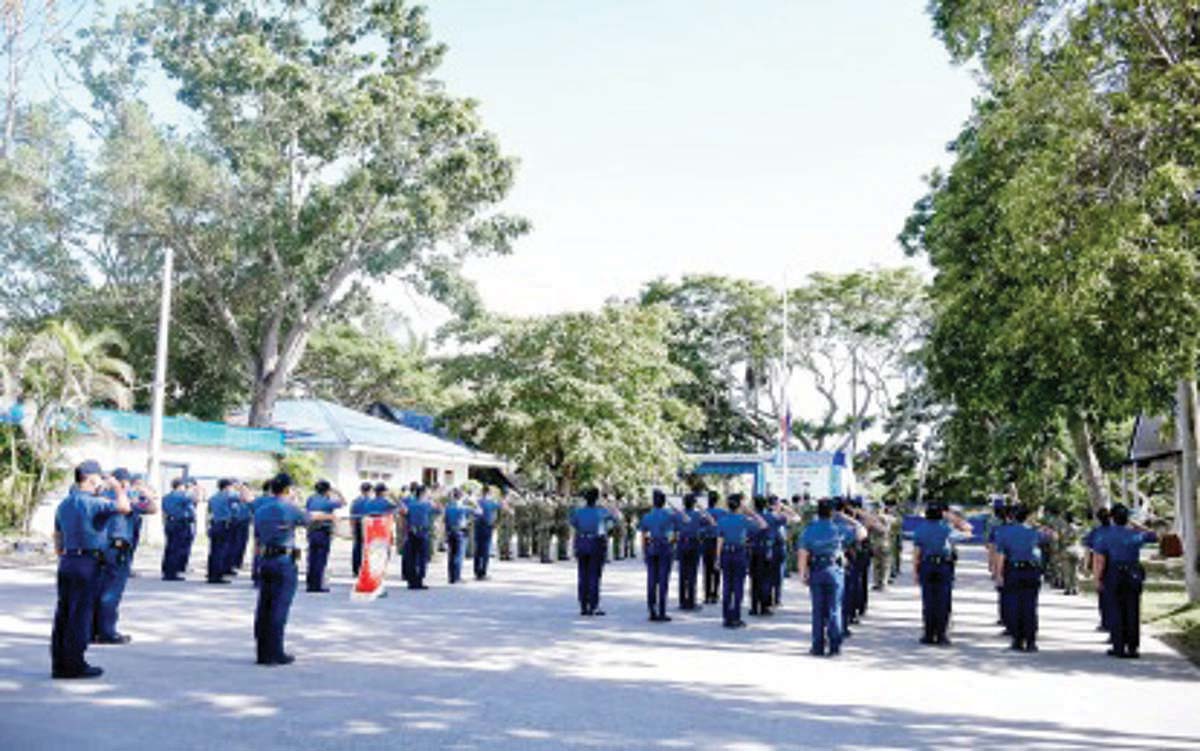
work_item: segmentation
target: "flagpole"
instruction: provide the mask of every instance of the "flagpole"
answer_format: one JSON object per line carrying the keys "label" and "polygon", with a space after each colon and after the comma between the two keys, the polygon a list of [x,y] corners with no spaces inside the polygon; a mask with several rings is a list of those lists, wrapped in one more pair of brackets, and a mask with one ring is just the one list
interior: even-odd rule
{"label": "flagpole", "polygon": [[789,341],[788,330],[789,308],[789,294],[786,268],[783,275],[784,290],[783,297],[783,316],[782,337],[783,369],[781,375],[782,399],[782,405],[784,412],[781,428],[781,436],[780,441],[782,457],[783,485],[782,497],[786,500],[789,496],[789,468],[788,433],[790,429],[790,411],[787,392]]}

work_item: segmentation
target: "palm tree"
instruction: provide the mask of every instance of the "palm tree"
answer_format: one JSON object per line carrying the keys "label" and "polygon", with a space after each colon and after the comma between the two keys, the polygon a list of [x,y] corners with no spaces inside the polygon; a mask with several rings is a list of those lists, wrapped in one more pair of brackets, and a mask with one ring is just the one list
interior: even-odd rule
{"label": "palm tree", "polygon": [[[92,406],[98,403],[110,403],[123,409],[131,405],[134,376],[131,366],[119,357],[127,349],[124,340],[114,331],[107,329],[88,334],[72,321],[53,321],[32,338],[17,356],[3,358],[4,402],[18,401],[22,409],[20,438],[34,459],[35,476],[31,481],[9,489],[19,503],[23,526],[28,530],[32,510],[46,491],[62,458],[62,448],[66,439],[82,425],[102,429],[93,417]],[[9,450],[13,468],[17,466],[17,448],[15,440]]]}

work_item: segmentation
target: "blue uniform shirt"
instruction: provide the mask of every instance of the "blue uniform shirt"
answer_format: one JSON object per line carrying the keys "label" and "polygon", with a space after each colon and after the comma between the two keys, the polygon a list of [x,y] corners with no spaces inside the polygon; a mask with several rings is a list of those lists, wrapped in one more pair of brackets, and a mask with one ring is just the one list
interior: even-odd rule
{"label": "blue uniform shirt", "polygon": [[309,515],[292,503],[270,496],[259,500],[256,504],[253,520],[256,538],[263,546],[294,547],[294,531],[297,526],[306,526],[309,521]]}
{"label": "blue uniform shirt", "polygon": [[467,528],[472,511],[457,502],[452,502],[445,508],[444,519],[444,523],[445,527],[448,532],[459,532],[463,531]]}
{"label": "blue uniform shirt", "polygon": [[231,494],[226,491],[222,491],[213,495],[208,502],[209,509],[212,521],[217,522],[226,522],[231,521],[233,517],[232,500]]}
{"label": "blue uniform shirt", "polygon": [[1046,540],[1048,536],[1034,529],[1023,524],[1011,524],[998,529],[995,536],[995,544],[998,551],[1005,556],[1006,562],[1019,563],[1041,563],[1041,556],[1040,543]]}
{"label": "blue uniform shirt", "polygon": [[193,520],[195,515],[195,501],[189,494],[177,490],[169,493],[162,499],[162,509],[165,516],[177,519]]}
{"label": "blue uniform shirt", "polygon": [[1157,535],[1152,532],[1146,532],[1119,525],[1114,525],[1107,528],[1107,532],[1099,537],[1099,541],[1094,548],[1095,553],[1105,555],[1107,564],[1129,564],[1139,562],[1141,546],[1158,540]]}
{"label": "blue uniform shirt", "polygon": [[306,511],[311,512],[333,513],[337,509],[344,505],[344,501],[334,499],[328,496],[319,494],[314,494],[307,499],[306,504]]}
{"label": "blue uniform shirt", "polygon": [[615,518],[607,508],[596,506],[582,506],[571,511],[570,524],[578,533],[588,535],[598,535],[602,533],[604,522]]}
{"label": "blue uniform shirt", "polygon": [[799,541],[799,547],[809,552],[811,556],[830,557],[835,557],[841,554],[843,548],[844,532],[832,519],[822,519],[818,518],[807,525],[804,530]]}
{"label": "blue uniform shirt", "polygon": [[360,514],[365,516],[380,515],[389,515],[393,513],[399,505],[388,497],[370,497],[364,499],[360,509]]}
{"label": "blue uniform shirt", "polygon": [[364,513],[363,509],[372,498],[368,496],[359,496],[352,501],[350,505],[350,513],[352,517],[359,517],[365,514]]}
{"label": "blue uniform shirt", "polygon": [[479,502],[476,514],[484,524],[491,526],[495,524],[502,507],[501,503],[491,498],[486,498]]}
{"label": "blue uniform shirt", "polygon": [[757,523],[751,518],[740,513],[728,512],[717,523],[717,534],[727,545],[744,545],[748,534],[752,531],[758,529]]}
{"label": "blue uniform shirt", "polygon": [[106,523],[111,516],[118,515],[115,502],[109,499],[84,492],[74,486],[64,500],[60,502],[55,514],[55,529],[61,534],[63,550],[80,549],[97,550],[108,547],[108,538],[106,532]]}
{"label": "blue uniform shirt", "polygon": [[1086,548],[1094,551],[1101,545],[1104,538],[1114,527],[1107,524],[1098,525],[1090,530],[1084,537],[1082,541]]}
{"label": "blue uniform shirt", "polygon": [[250,521],[253,517],[253,510],[249,502],[243,501],[239,494],[230,494],[230,505],[232,518],[236,521]]}
{"label": "blue uniform shirt", "polygon": [[949,556],[953,554],[953,540],[960,539],[963,535],[952,528],[950,524],[943,520],[936,520],[922,519],[915,528],[913,534],[913,544],[926,556]]}
{"label": "blue uniform shirt", "polygon": [[426,501],[414,498],[407,502],[407,515],[408,523],[411,529],[422,530],[429,528],[433,519],[434,511],[432,504]]}
{"label": "blue uniform shirt", "polygon": [[672,532],[676,533],[682,528],[682,519],[677,512],[664,508],[654,508],[643,516],[639,523],[639,530],[648,534],[652,540],[668,540]]}
{"label": "blue uniform shirt", "polygon": [[707,508],[707,512],[713,520],[713,524],[704,527],[701,531],[701,537],[708,539],[715,539],[718,535],[718,526],[721,519],[729,513],[727,510],[719,507]]}
{"label": "blue uniform shirt", "polygon": [[841,534],[843,547],[849,547],[855,545],[858,541],[857,532],[857,528],[854,523],[847,519],[836,515],[831,521],[837,527]]}
{"label": "blue uniform shirt", "polygon": [[697,538],[703,536],[706,529],[712,524],[702,511],[695,509],[683,511],[683,519],[680,531],[681,535],[693,538]]}

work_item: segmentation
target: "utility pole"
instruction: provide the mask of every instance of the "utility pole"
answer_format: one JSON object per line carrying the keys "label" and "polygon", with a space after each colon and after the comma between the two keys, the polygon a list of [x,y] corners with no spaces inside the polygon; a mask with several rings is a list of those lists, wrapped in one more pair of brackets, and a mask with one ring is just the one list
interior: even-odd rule
{"label": "utility pole", "polygon": [[157,491],[161,490],[161,462],[165,392],[168,352],[168,339],[170,320],[173,266],[173,249],[169,246],[164,249],[162,275],[162,289],[160,301],[160,311],[157,335],[156,360],[152,397],[151,431],[147,469],[147,475],[150,486]]}
{"label": "utility pole", "polygon": [[789,348],[789,295],[787,274],[785,269],[784,276],[782,343],[782,350],[783,358],[781,378],[782,397],[781,401],[784,412],[781,424],[781,437],[780,442],[782,463],[783,485],[781,496],[785,498],[789,497],[789,445],[790,419],[790,406],[788,400],[788,379],[790,371],[788,364]]}

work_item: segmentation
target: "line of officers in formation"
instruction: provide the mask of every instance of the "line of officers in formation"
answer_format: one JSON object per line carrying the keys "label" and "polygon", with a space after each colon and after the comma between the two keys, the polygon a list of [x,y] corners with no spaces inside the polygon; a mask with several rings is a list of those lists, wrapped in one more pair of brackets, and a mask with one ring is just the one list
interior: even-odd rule
{"label": "line of officers in formation", "polygon": [[[744,589],[749,578],[751,616],[770,616],[782,600],[784,580],[795,572],[809,588],[812,601],[812,655],[837,655],[853,624],[866,614],[870,589],[881,590],[901,572],[902,520],[890,505],[868,511],[860,499],[824,499],[730,496],[687,494],[679,510],[668,506],[665,494],[655,489],[648,506],[601,496],[595,488],[584,491],[582,505],[547,496],[505,498],[484,487],[477,497],[461,487],[443,491],[412,484],[394,496],[384,484],[364,483],[352,503],[322,480],[304,502],[291,477],[283,473],[264,483],[258,496],[234,479],[222,479],[208,503],[206,582],[225,585],[244,567],[251,548],[251,576],[259,591],[254,630],[259,665],[286,665],[295,659],[284,651],[284,631],[299,579],[296,529],[307,531],[306,590],[327,593],[327,567],[338,512],[347,506],[353,539],[352,570],[357,575],[363,559],[362,519],[374,517],[394,518],[403,577],[410,589],[423,589],[433,549],[446,550],[448,582],[460,583],[465,556],[472,557],[475,579],[486,579],[494,538],[502,560],[536,555],[544,562],[567,559],[572,539],[577,566],[577,593],[582,617],[600,616],[600,585],[606,561],[636,556],[638,535],[647,571],[647,605],[650,621],[667,622],[667,597],[674,561],[679,561],[678,609],[701,610],[696,591],[703,576],[704,604],[721,604],[723,626],[741,629]],[[166,540],[162,562],[163,580],[183,581],[196,531],[197,507],[205,499],[197,484],[179,478],[160,502],[140,478],[120,468],[106,475],[95,461],[77,466],[74,485],[56,511],[56,546],[59,553],[58,602],[51,641],[52,673],[57,678],[93,677],[103,672],[83,659],[89,643],[127,644],[131,639],[117,630],[120,603],[140,536],[142,517],[162,510]],[[997,502],[984,528],[990,569],[999,593],[1000,619],[1016,650],[1037,651],[1037,595],[1044,578],[1074,594],[1082,544],[1100,589],[1101,628],[1109,631],[1113,657],[1137,657],[1140,592],[1145,573],[1138,562],[1141,546],[1157,538],[1129,521],[1129,511],[1120,505],[1099,515],[1097,525],[1082,539],[1069,515],[1035,527],[1025,507]],[[940,503],[930,503],[913,534],[913,574],[922,591],[923,644],[947,645],[957,542],[973,534],[969,522]]]}

